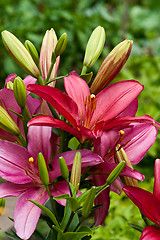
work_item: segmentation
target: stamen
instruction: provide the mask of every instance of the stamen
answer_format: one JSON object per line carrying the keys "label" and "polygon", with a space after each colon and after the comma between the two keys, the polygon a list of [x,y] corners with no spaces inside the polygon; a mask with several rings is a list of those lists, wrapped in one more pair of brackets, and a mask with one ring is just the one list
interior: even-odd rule
{"label": "stamen", "polygon": [[31,157],[28,159],[30,160],[28,161],[33,163],[34,162],[34,158],[32,157]]}

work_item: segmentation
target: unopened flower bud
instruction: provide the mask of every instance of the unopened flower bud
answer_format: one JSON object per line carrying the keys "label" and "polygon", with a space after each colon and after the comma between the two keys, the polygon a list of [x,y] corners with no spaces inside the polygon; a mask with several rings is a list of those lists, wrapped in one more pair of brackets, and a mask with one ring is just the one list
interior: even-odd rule
{"label": "unopened flower bud", "polygon": [[96,61],[100,55],[103,49],[105,40],[105,32],[103,27],[99,26],[92,32],[92,33],[87,44],[84,58],[83,65],[84,66],[88,67],[86,68],[91,68]]}
{"label": "unopened flower bud", "polygon": [[[132,165],[126,153],[123,148],[122,148],[120,144],[117,144],[116,148],[115,149],[114,157],[116,162],[119,163],[123,161],[125,161],[126,166],[131,167],[129,168],[133,169]],[[138,182],[137,180],[130,177],[124,176],[120,176],[121,179],[124,184],[126,185],[138,187]]]}
{"label": "unopened flower bud", "polygon": [[1,106],[0,107],[0,128],[9,133],[13,135],[18,136],[20,133],[20,131],[17,125],[16,124],[5,109]]}
{"label": "unopened flower bud", "polygon": [[13,90],[15,98],[18,104],[21,108],[24,108],[26,104],[27,94],[26,86],[25,85],[23,81],[20,77],[16,77],[13,83]]}
{"label": "unopened flower bud", "polygon": [[2,32],[2,39],[5,46],[11,56],[26,72],[31,75],[35,77],[41,76],[40,75],[40,73],[36,65],[31,56],[23,44],[11,33],[5,30],[5,31]]}
{"label": "unopened flower bud", "polygon": [[[55,32],[53,28],[51,30],[47,30],[43,39],[43,40],[40,53],[40,67],[42,74],[43,77],[46,81],[49,71],[50,71],[51,63],[52,53],[54,52],[56,44],[57,44],[57,37]],[[50,77],[48,80],[56,77],[57,75],[58,68],[60,59],[61,58],[57,57],[56,62],[51,72]]]}
{"label": "unopened flower bud", "polygon": [[120,71],[123,66],[127,60],[130,54],[132,47],[133,42],[127,39],[117,45],[109,54],[103,62],[92,84],[90,89],[92,93],[96,94],[105,88],[115,77]]}
{"label": "unopened flower bud", "polygon": [[55,49],[55,53],[56,57],[61,55],[64,51],[66,47],[67,43],[67,34],[65,33],[63,34],[62,34],[57,43]]}
{"label": "unopened flower bud", "polygon": [[76,153],[73,164],[71,174],[70,182],[75,188],[79,183],[80,185],[81,173],[81,154],[80,152],[76,152]]}
{"label": "unopened flower bud", "polygon": [[47,186],[49,185],[49,176],[48,171],[44,157],[42,153],[39,153],[38,156],[38,166],[41,180],[44,185]]}
{"label": "unopened flower bud", "polygon": [[92,209],[96,194],[96,188],[97,187],[93,186],[92,187],[89,191],[89,193],[83,205],[82,210],[82,216],[85,218],[87,218],[89,215]]}
{"label": "unopened flower bud", "polygon": [[108,177],[106,181],[106,184],[109,185],[113,183],[117,178],[123,169],[125,165],[125,161],[121,161],[114,169],[110,174]]}
{"label": "unopened flower bud", "polygon": [[61,171],[62,176],[64,179],[68,179],[69,177],[69,171],[66,163],[64,158],[63,157],[59,157],[59,163]]}
{"label": "unopened flower bud", "polygon": [[32,42],[28,40],[25,41],[25,46],[28,51],[33,59],[37,66],[39,66],[39,56],[36,48]]}

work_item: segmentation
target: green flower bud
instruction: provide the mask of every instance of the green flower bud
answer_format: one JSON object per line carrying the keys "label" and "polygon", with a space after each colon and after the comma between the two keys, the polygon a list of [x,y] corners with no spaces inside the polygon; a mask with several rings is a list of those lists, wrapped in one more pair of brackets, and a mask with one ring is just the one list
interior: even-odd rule
{"label": "green flower bud", "polygon": [[133,43],[134,42],[127,39],[117,45],[109,54],[103,62],[92,84],[90,89],[92,93],[96,94],[105,88],[115,77],[120,71],[123,66],[126,62],[130,54],[132,47]]}
{"label": "green flower bud", "polygon": [[55,49],[55,53],[56,57],[61,55],[64,51],[66,47],[67,43],[67,34],[65,33],[63,34],[62,34],[57,43]]}
{"label": "green flower bud", "polygon": [[63,157],[59,157],[59,163],[61,171],[62,176],[64,179],[68,179],[69,177],[69,171],[66,163],[64,158]]}
{"label": "green flower bud", "polygon": [[49,176],[48,171],[44,157],[42,153],[39,153],[38,156],[38,166],[41,180],[44,185],[47,186],[49,185]]}
{"label": "green flower bud", "polygon": [[83,205],[82,210],[82,216],[85,218],[87,218],[89,215],[92,209],[96,194],[96,188],[97,187],[93,186],[92,187],[89,191],[89,193]]}
{"label": "green flower bud", "polygon": [[[77,187],[78,184],[80,184],[81,174],[81,154],[80,152],[76,152],[76,153],[73,164],[71,174],[70,183],[75,187]],[[77,190],[78,192],[78,189]]]}
{"label": "green flower bud", "polygon": [[40,73],[36,65],[31,56],[23,44],[11,33],[5,30],[5,31],[2,32],[2,39],[5,46],[11,56],[26,72],[31,75],[35,77],[41,76],[40,75]]}
{"label": "green flower bud", "polygon": [[107,185],[109,185],[113,183],[117,178],[123,169],[125,165],[125,161],[123,161],[119,163],[110,174],[107,179],[106,182]]}
{"label": "green flower bud", "polygon": [[18,136],[20,133],[20,131],[17,125],[16,124],[5,109],[1,106],[0,107],[0,128],[9,133],[13,135]]}
{"label": "green flower bud", "polygon": [[13,83],[13,90],[15,98],[18,104],[21,108],[24,108],[26,104],[27,95],[27,91],[25,85],[23,81],[20,77],[16,77]]}
{"label": "green flower bud", "polygon": [[[92,32],[92,33],[87,44],[85,54],[83,65],[84,66],[88,67],[86,68],[91,68],[96,61],[100,55],[103,49],[105,40],[105,32],[103,27],[99,26]],[[83,74],[83,73],[84,72],[80,73]]]}
{"label": "green flower bud", "polygon": [[25,42],[25,46],[28,51],[33,59],[37,66],[39,66],[39,56],[36,48],[31,41],[27,40]]}

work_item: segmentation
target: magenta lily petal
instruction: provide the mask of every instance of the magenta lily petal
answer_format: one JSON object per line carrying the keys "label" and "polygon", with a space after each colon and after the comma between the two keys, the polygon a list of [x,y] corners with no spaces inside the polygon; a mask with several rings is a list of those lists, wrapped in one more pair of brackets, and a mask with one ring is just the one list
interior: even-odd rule
{"label": "magenta lily petal", "polygon": [[[68,194],[70,195],[69,189],[67,184],[66,181],[59,181],[61,182],[56,182],[54,185],[54,189],[51,189],[51,195],[54,197],[59,196],[63,194]],[[60,199],[62,200],[57,200],[57,203],[58,201],[61,205],[65,205],[66,204],[66,200],[64,199]]]}
{"label": "magenta lily petal", "polygon": [[6,79],[5,80],[5,88],[6,86],[9,81],[13,82],[16,77],[17,77],[16,73],[15,73],[8,75]]}
{"label": "magenta lily petal", "polygon": [[155,181],[154,179],[154,185],[153,194],[154,194],[156,198],[160,200],[160,159],[156,159],[155,163],[154,176]]}
{"label": "magenta lily petal", "polygon": [[109,121],[110,119],[115,118],[115,117],[126,109],[140,93],[143,89],[143,86],[139,83],[133,80],[128,80],[130,81],[125,81],[116,83],[109,86],[103,90],[96,96],[97,100],[96,108],[90,123],[91,127],[95,122],[102,120],[105,121]]}
{"label": "magenta lily petal", "polygon": [[57,88],[53,88],[49,86],[45,86],[30,84],[27,89],[32,92],[36,94],[41,97],[49,103],[60,113],[70,122],[71,122],[73,126],[75,126],[77,125],[76,120],[79,120],[78,113],[78,108],[76,104],[69,96],[58,89]]}
{"label": "magenta lily petal", "polygon": [[18,236],[23,239],[27,239],[31,236],[35,229],[39,218],[40,217],[41,209],[32,203],[26,200],[28,200],[28,199],[36,201],[43,205],[46,201],[48,198],[48,193],[46,192],[45,187],[43,188],[31,188],[27,191],[18,199],[14,212],[14,225]]}
{"label": "magenta lily petal", "polygon": [[81,163],[82,167],[92,166],[95,165],[99,164],[103,162],[102,158],[98,155],[94,153],[90,150],[84,149],[80,150],[76,150],[64,152],[58,155],[53,159],[51,163],[52,167],[52,169],[56,171],[59,167],[59,157],[63,156],[62,157],[64,158],[69,169],[70,171],[74,160],[74,159],[76,152],[80,152],[81,154]]}
{"label": "magenta lily petal", "polygon": [[145,227],[140,238],[140,240],[160,240],[160,228],[159,228],[156,226],[149,226]]}
{"label": "magenta lily petal", "polygon": [[138,99],[136,98],[124,111],[117,116],[119,119],[119,117],[123,117],[127,116],[134,117],[136,114],[138,107]]}
{"label": "magenta lily petal", "polygon": [[147,191],[137,187],[128,186],[124,186],[123,189],[123,190],[126,194],[133,202],[142,212],[145,216],[153,222],[160,226],[160,206],[159,201],[154,195]]}
{"label": "magenta lily petal", "polygon": [[16,184],[9,182],[3,182],[5,183],[1,183],[0,186],[0,198],[8,197],[11,196],[15,197],[19,196],[19,195],[27,190],[27,189],[32,187],[33,185],[33,183],[23,184]]}
{"label": "magenta lily petal", "polygon": [[69,76],[68,77],[64,77],[64,83],[65,89],[67,93],[74,101],[77,104],[78,108],[79,114],[81,117],[81,119],[85,119],[86,109],[85,105],[86,99],[86,97],[88,97],[90,93],[90,90],[86,82],[81,79],[75,72],[71,72]]}
{"label": "magenta lily petal", "polygon": [[38,116],[32,119],[28,122],[28,126],[47,126],[52,127],[59,128],[63,130],[67,130],[65,131],[69,132],[75,136],[79,139],[81,139],[82,138],[80,132],[70,126],[70,125],[63,121],[58,119],[54,119],[53,117],[45,115],[42,115]]}
{"label": "magenta lily petal", "polygon": [[[51,133],[52,130],[51,127],[41,126],[33,126],[28,129],[28,150],[34,159],[36,159],[38,155],[38,154],[40,151],[43,155],[47,163],[48,163],[49,160],[51,155],[51,147],[50,143]],[[36,141],[36,146],[35,144]]]}
{"label": "magenta lily petal", "polygon": [[[138,163],[141,161],[148,150],[152,145],[155,141],[157,136],[157,129],[152,124],[144,123],[139,123],[141,124],[136,123],[135,124],[131,124],[129,128],[124,129],[126,136],[123,141],[122,143],[129,141],[124,148],[130,161],[133,165]],[[135,150],[136,148],[136,152]]]}
{"label": "magenta lily petal", "polygon": [[[35,84],[37,80],[37,79],[29,75],[23,79],[23,81],[26,87],[26,89],[28,85],[31,84]],[[30,91],[27,90],[27,95],[30,94]]]}
{"label": "magenta lily petal", "polygon": [[27,175],[25,171],[25,169],[27,169],[26,161],[31,157],[30,153],[24,148],[14,143],[5,141],[6,140],[0,140],[0,176],[5,179],[14,183],[20,184],[18,183],[21,183],[22,184],[31,182],[30,178]]}

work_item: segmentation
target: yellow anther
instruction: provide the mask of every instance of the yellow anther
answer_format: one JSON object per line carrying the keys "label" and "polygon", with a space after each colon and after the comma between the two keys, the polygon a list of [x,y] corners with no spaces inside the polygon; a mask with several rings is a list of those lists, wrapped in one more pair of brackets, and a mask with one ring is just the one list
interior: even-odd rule
{"label": "yellow anther", "polygon": [[0,206],[0,216],[2,216],[6,214],[6,210],[5,207]]}
{"label": "yellow anther", "polygon": [[93,94],[91,94],[91,98],[95,98],[95,95]]}
{"label": "yellow anther", "polygon": [[122,130],[119,131],[120,135],[124,135],[126,133]]}
{"label": "yellow anther", "polygon": [[29,160],[29,162],[34,162],[34,158],[32,157],[30,157]]}

